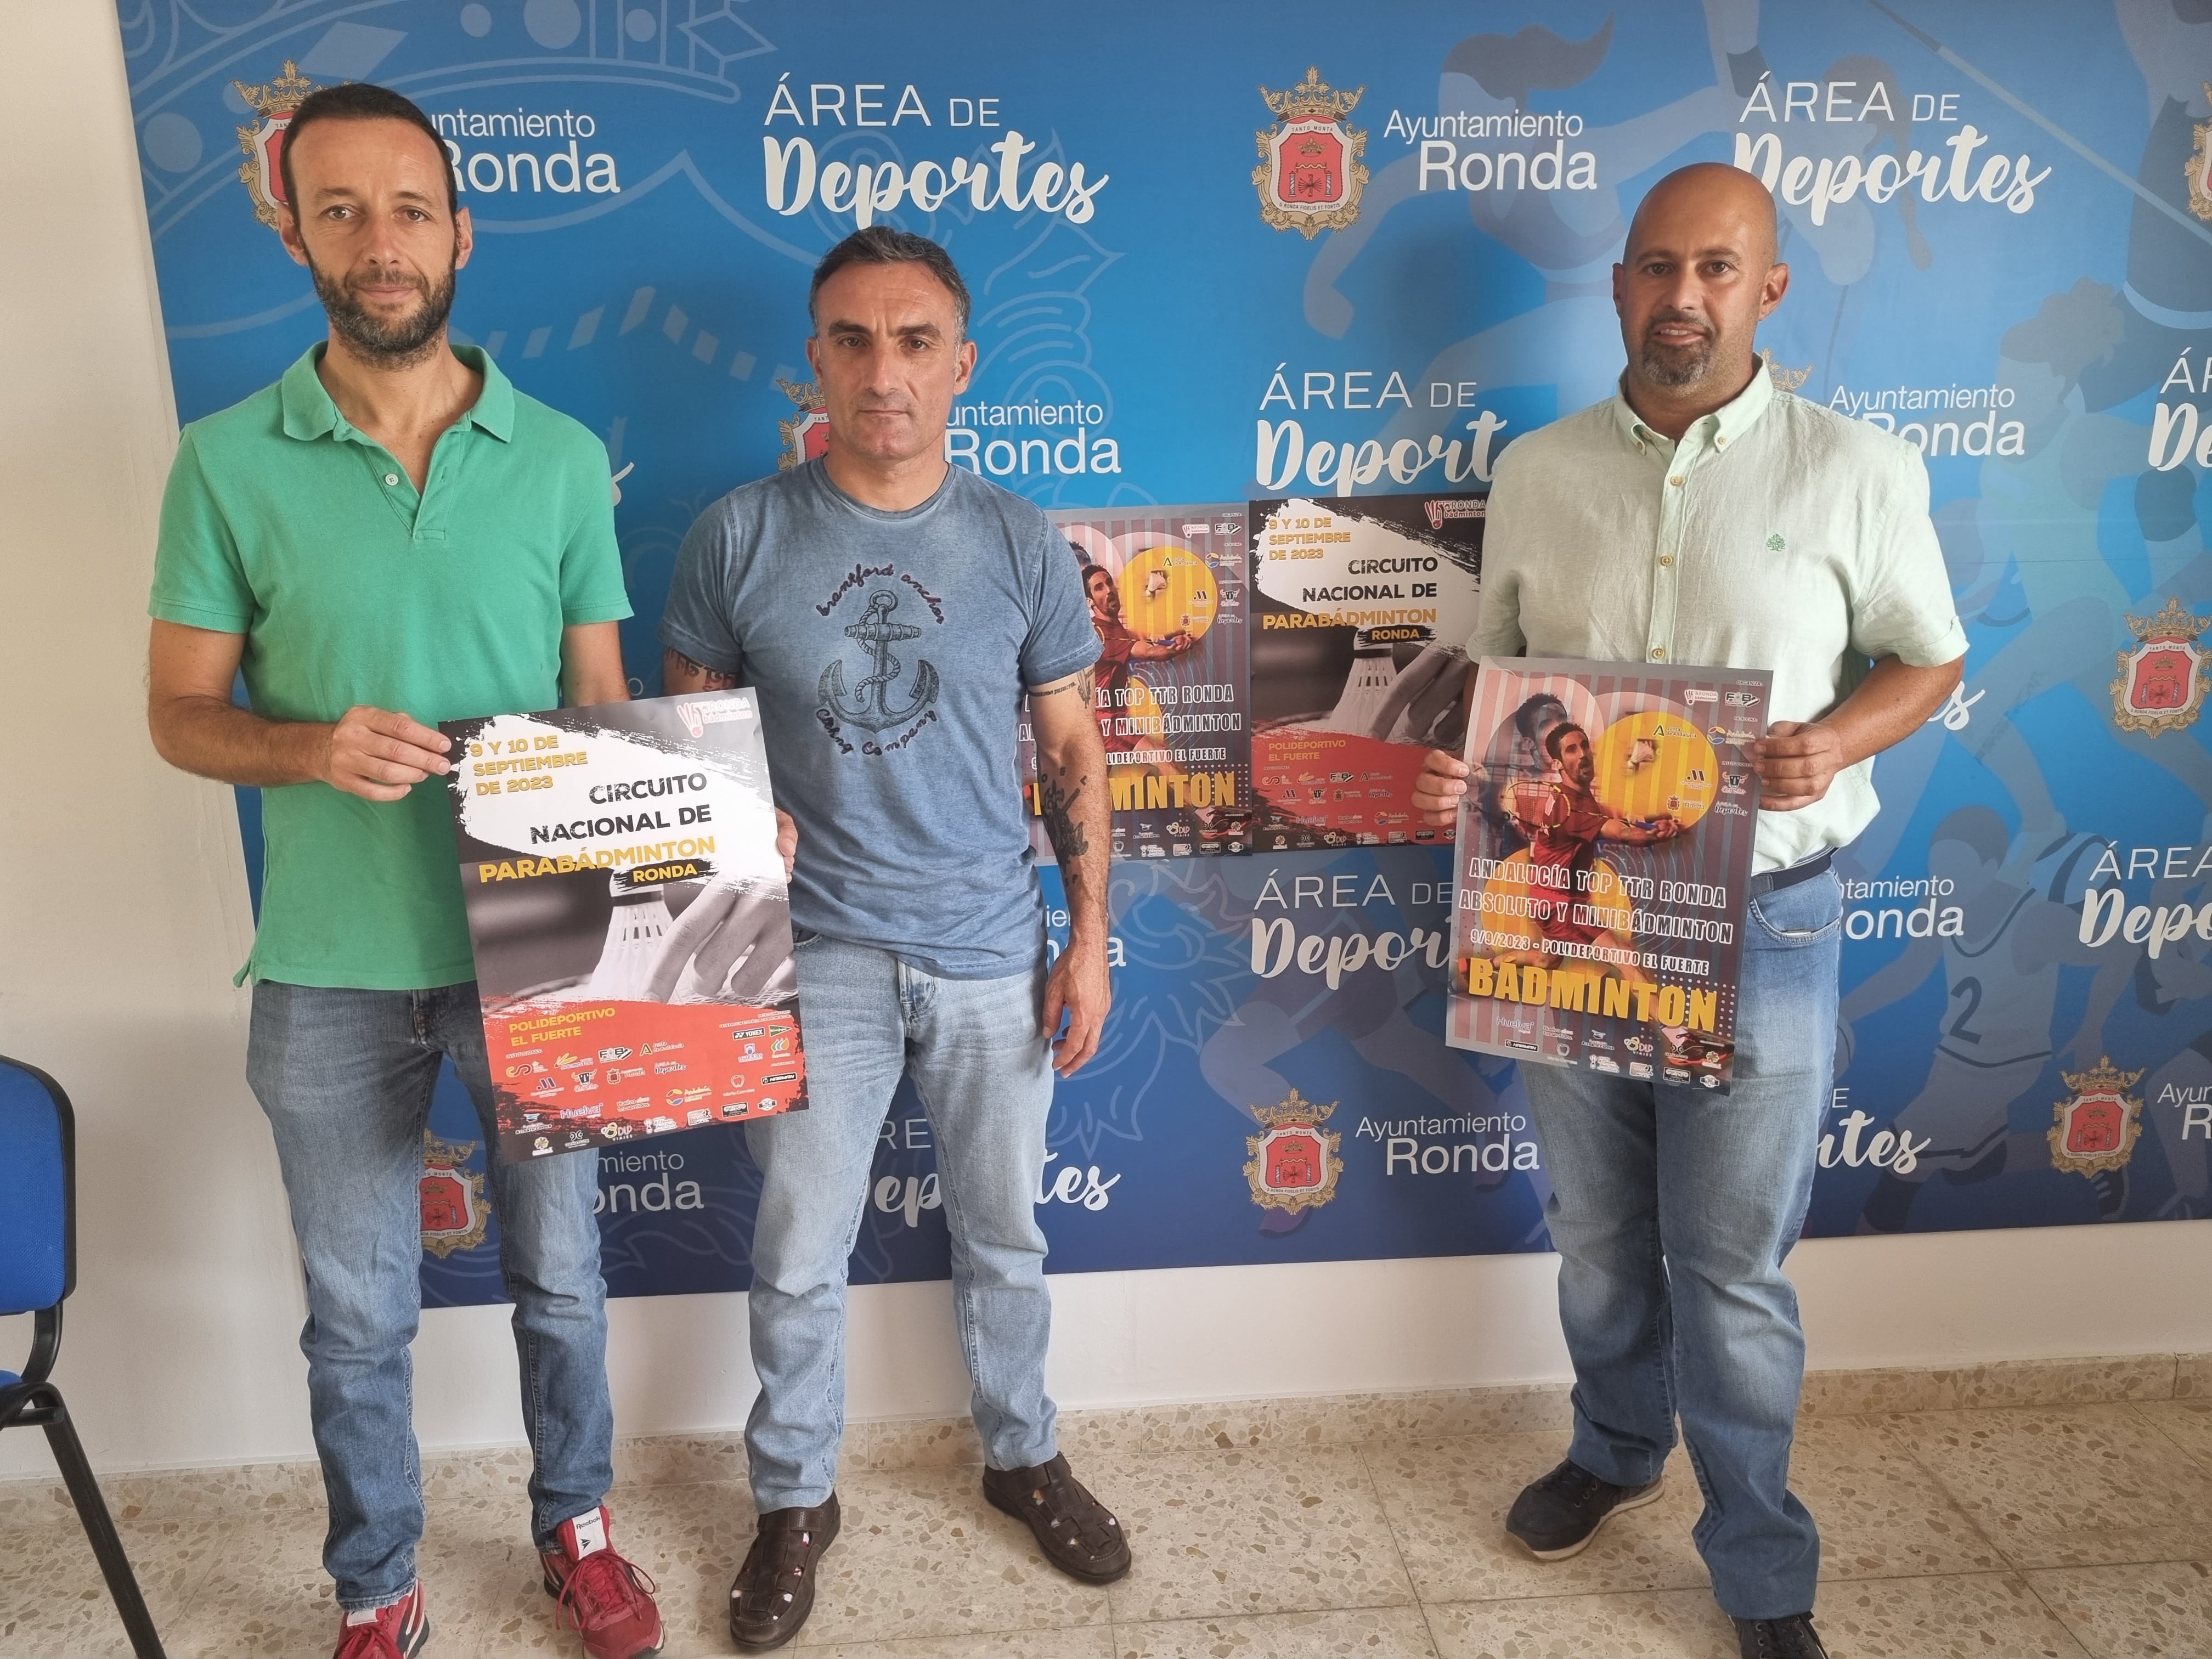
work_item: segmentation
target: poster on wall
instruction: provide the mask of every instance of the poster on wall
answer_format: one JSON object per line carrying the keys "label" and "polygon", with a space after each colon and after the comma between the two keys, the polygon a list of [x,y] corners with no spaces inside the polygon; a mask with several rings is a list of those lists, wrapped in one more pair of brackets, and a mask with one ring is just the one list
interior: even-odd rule
{"label": "poster on wall", "polygon": [[441,723],[455,750],[448,789],[503,1158],[540,1158],[803,1109],[807,1102],[788,896],[754,693],[739,690]]}
{"label": "poster on wall", "polygon": [[[1079,568],[1101,649],[1096,673],[1096,714],[1105,746],[1113,812],[1112,849],[1115,857],[1164,858],[1241,854],[1249,849],[1252,817],[1243,503],[1238,502],[1148,508],[1140,513],[1057,510],[1049,514]],[[1054,857],[1043,828],[1033,737],[1026,702],[1021,723],[1018,767],[1030,811],[1033,848],[1042,860]]]}
{"label": "poster on wall", "polygon": [[1255,500],[1249,504],[1249,565],[1255,615],[1252,661],[1254,783],[1266,806],[1257,841],[1267,851],[1439,841],[1451,835],[1415,823],[1410,794],[1425,750],[1461,746],[1467,641],[1478,620],[1484,497],[1456,496],[1302,497]]}
{"label": "poster on wall", "polygon": [[[621,628],[634,696],[658,690],[656,629],[677,549],[697,514],[734,486],[821,454],[828,419],[805,356],[813,264],[866,219],[936,239],[966,276],[978,362],[945,434],[946,459],[1051,512],[1138,519],[1186,503],[1478,497],[1521,437],[1614,394],[1624,357],[1608,280],[1641,195],[1667,170],[1698,161],[1740,165],[1776,191],[1790,290],[1758,332],[1778,390],[1887,433],[1918,453],[1970,657],[1957,695],[1874,769],[1881,813],[1835,862],[1845,902],[1836,1076],[1806,1230],[1815,1235],[2130,1223],[2212,1214],[2212,940],[2176,920],[2212,903],[2212,763],[2203,713],[2212,672],[2212,495],[2199,441],[2212,422],[2212,15],[2157,0],[1884,0],[1887,9],[1738,0],[1404,0],[1363,32],[1321,0],[1276,0],[1261,29],[1239,9],[1144,0],[1088,13],[986,0],[877,9],[860,39],[839,11],[793,0],[148,6],[117,7],[177,411],[196,420],[274,382],[327,328],[309,276],[281,247],[279,144],[299,97],[346,79],[393,86],[432,120],[476,233],[451,321],[525,392],[579,420],[604,446],[634,618]],[[1112,869],[1116,1003],[1097,1060],[1057,1087],[1040,1218],[1060,1271],[1542,1249],[1546,1186],[1515,1062],[1445,1044],[1452,848],[1302,815],[1371,811],[1364,766],[1273,768],[1293,817],[1244,857],[1125,859]],[[757,1177],[734,1124],[601,1151],[602,1260],[615,1295],[724,1291],[745,1285]],[[450,1072],[433,1103],[423,1294],[434,1304],[498,1298],[497,1220],[461,1200],[489,1148]],[[853,1281],[940,1278],[947,1250],[925,1118],[903,1093],[878,1157]],[[1341,701],[1357,641],[1341,634],[1334,684],[1276,672],[1323,633],[1263,626],[1276,601],[1248,583],[1253,726],[1323,719]],[[258,796],[240,792],[249,882],[258,870]],[[1071,61],[1115,98],[1060,96]]]}
{"label": "poster on wall", "polygon": [[1732,1080],[1737,987],[1759,787],[1746,748],[1765,731],[1772,677],[1765,672],[1679,667],[1661,675],[1639,665],[1551,659],[1483,659],[1463,749],[1471,779],[1460,813],[1455,855],[1452,990],[1445,1032],[1451,1045],[1520,1060],[1726,1092]]}

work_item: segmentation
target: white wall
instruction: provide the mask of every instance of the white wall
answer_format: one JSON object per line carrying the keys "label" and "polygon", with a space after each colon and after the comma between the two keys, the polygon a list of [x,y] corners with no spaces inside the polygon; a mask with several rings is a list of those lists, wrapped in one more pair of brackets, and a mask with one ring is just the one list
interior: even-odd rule
{"label": "white wall", "polygon": [[[0,22],[0,309],[9,336],[0,397],[0,558],[7,606],[0,702],[8,716],[0,790],[0,1048],[61,1075],[79,1106],[82,1273],[59,1376],[103,1468],[301,1456],[310,1451],[296,1333],[303,1304],[274,1160],[259,1114],[241,1081],[246,1002],[228,984],[251,927],[229,793],[171,772],[150,751],[142,717],[144,601],[158,499],[175,434],[114,15],[104,0],[9,7]],[[1442,1386],[1564,1376],[1548,1258],[1516,1257],[1062,1276],[1053,1386],[1068,1406]],[[1812,1243],[1793,1258],[1819,1366],[2212,1349],[2212,1225],[2186,1224]],[[739,1297],[662,1297],[615,1305],[612,1362],[620,1426],[627,1433],[738,1424],[752,1395]],[[855,1417],[952,1413],[965,1401],[944,1285],[902,1285],[857,1291],[850,1375]],[[431,1312],[418,1346],[418,1425],[428,1447],[520,1440],[503,1309]],[[0,1439],[0,1475],[48,1471],[40,1436]],[[0,1365],[28,1339],[20,1322],[0,1322]]]}

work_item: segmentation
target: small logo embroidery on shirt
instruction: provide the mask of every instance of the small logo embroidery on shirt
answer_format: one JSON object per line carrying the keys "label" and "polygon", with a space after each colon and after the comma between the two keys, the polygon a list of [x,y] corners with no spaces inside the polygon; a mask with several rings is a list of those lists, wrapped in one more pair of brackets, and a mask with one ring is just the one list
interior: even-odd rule
{"label": "small logo embroidery on shirt", "polygon": [[1786,550],[1787,544],[1785,539],[1780,533],[1777,532],[1770,535],[1765,544],[1771,550],[1780,552]]}

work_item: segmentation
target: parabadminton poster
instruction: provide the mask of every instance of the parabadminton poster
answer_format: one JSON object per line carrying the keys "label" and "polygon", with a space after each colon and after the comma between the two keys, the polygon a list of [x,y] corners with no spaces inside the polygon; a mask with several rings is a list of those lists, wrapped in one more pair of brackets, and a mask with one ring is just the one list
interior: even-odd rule
{"label": "parabadminton poster", "polygon": [[1737,978],[1759,787],[1747,748],[1765,731],[1771,676],[1763,671],[1683,668],[1656,674],[1638,665],[1565,659],[1485,658],[1480,664],[1464,751],[1471,773],[1459,820],[1449,1042],[1457,1048],[1637,1079],[1725,1091],[1732,1076]]}
{"label": "parabadminton poster", "polygon": [[444,723],[457,763],[449,781],[464,896],[476,961],[502,1156],[514,1161],[801,1109],[806,1097],[788,901],[754,694],[742,690]]}
{"label": "parabadminton poster", "polygon": [[1254,781],[1266,808],[1256,842],[1263,852],[1448,841],[1450,833],[1415,823],[1410,793],[1427,747],[1458,748],[1467,641],[1479,616],[1482,496],[1277,497],[1248,503],[1255,635],[1251,650]]}

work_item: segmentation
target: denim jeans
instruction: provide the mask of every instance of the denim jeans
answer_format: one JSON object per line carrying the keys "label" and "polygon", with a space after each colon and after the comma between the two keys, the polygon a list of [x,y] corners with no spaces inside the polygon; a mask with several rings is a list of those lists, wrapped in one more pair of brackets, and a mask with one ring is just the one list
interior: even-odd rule
{"label": "denim jeans", "polygon": [[522,1418],[535,1460],[530,1486],[534,1540],[546,1546],[561,1522],[597,1507],[611,1482],[612,1416],[605,1367],[606,1328],[595,1208],[597,1154],[581,1152],[510,1166],[499,1163],[478,1000],[472,983],[413,992],[308,988],[263,981],[254,989],[247,1079],[270,1121],[307,1283],[308,1316],[302,1331],[313,1428],[325,1484],[330,1522],[323,1556],[342,1609],[375,1607],[398,1600],[413,1582],[423,1516],[418,1449],[412,1429],[410,1345],[419,1326],[422,1138],[441,1054],[451,1058],[476,1108],[490,1156],[489,1188],[520,1364]]}
{"label": "denim jeans", "polygon": [[832,1492],[843,1422],[848,1265],[868,1201],[878,1136],[902,1073],[911,1073],[931,1125],[951,1256],[958,1336],[972,1384],[971,1413],[992,1468],[1029,1468],[1054,1455],[1056,1409],[1043,1390],[1052,1305],[1042,1273],[1048,1244],[1035,1216],[1054,1082],[1041,1017],[1046,969],[989,981],[939,978],[875,948],[804,936],[794,948],[811,1101],[805,1110],[746,1125],[747,1147],[764,1176],[754,1237],[750,1306],[752,1357],[762,1385],[745,1431],[757,1510],[820,1506]]}
{"label": "denim jeans", "polygon": [[1787,1481],[1804,1359],[1796,1294],[1780,1267],[1802,1228],[1814,1173],[1819,1127],[1832,1081],[1842,914],[1840,884],[1825,874],[1751,902],[1744,922],[1733,1091],[1728,1094],[1536,1064],[1520,1068],[1554,1189],[1546,1213],[1561,1265],[1560,1315],[1576,1374],[1571,1461],[1604,1480],[1635,1486],[1656,1479],[1674,1443],[1676,1414],[1705,1504],[1694,1535],[1723,1611],[1740,1619],[1782,1618],[1813,1608],[1819,1553],[1817,1528]]}

